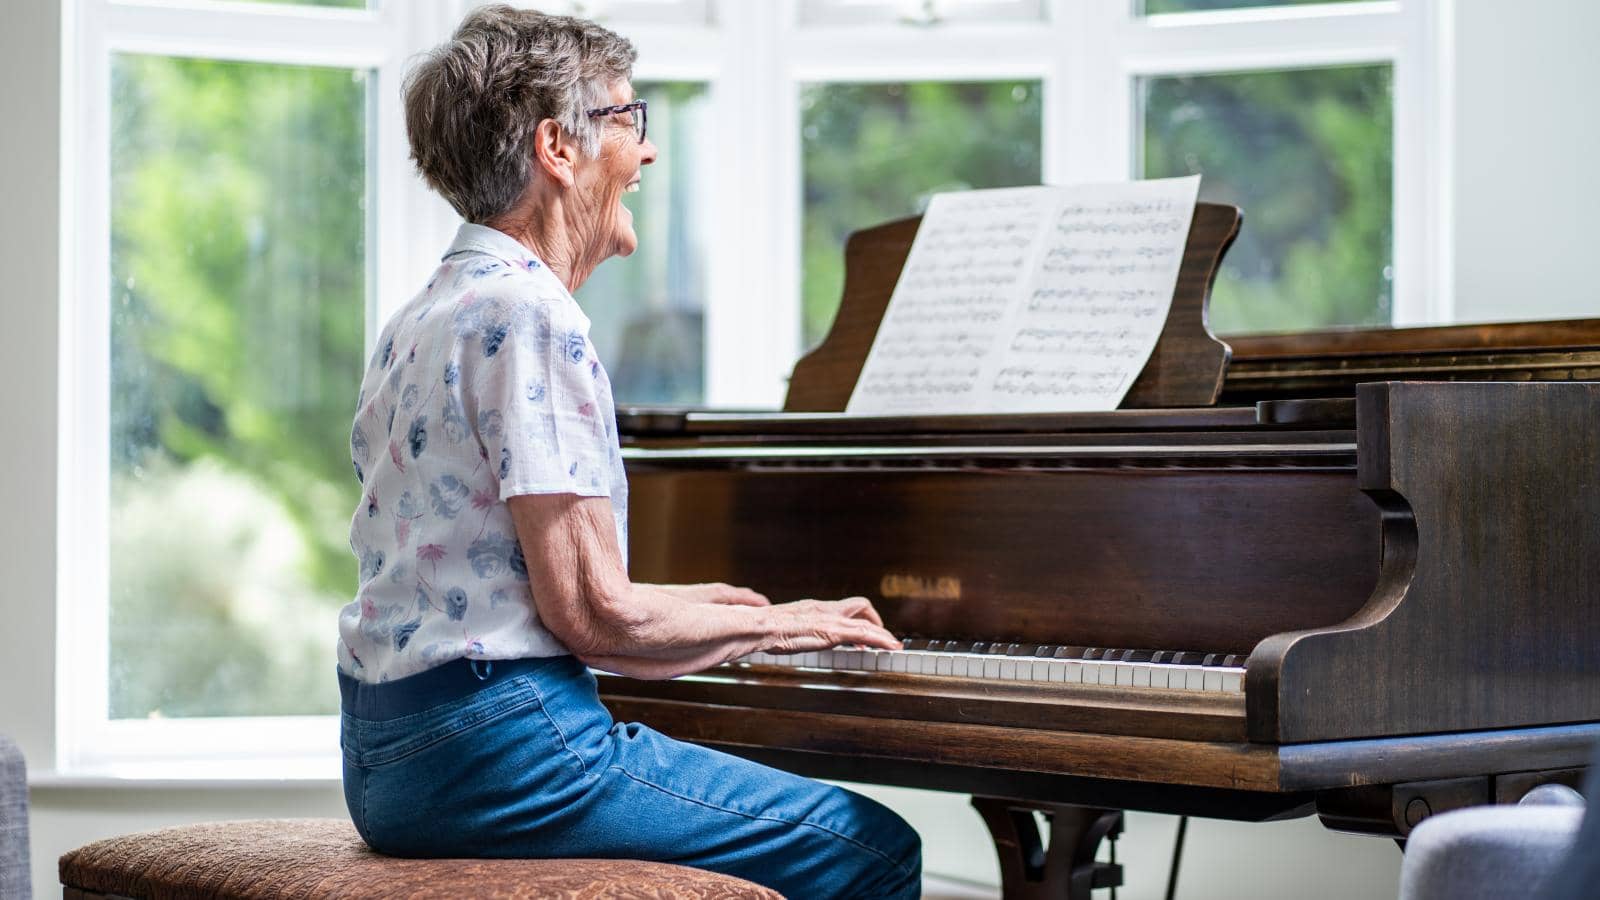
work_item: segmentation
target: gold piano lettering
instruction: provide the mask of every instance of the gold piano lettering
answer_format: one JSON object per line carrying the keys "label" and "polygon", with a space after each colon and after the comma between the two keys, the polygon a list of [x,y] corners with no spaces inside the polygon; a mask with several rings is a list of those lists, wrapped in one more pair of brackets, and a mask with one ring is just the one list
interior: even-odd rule
{"label": "gold piano lettering", "polygon": [[960,578],[950,576],[928,577],[915,575],[890,573],[883,576],[880,582],[879,591],[883,598],[930,600],[961,600]]}

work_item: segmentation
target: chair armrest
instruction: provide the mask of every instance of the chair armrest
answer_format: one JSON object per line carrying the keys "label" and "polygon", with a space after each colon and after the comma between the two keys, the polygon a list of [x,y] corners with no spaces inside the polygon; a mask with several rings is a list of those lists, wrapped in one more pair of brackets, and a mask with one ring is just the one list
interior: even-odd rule
{"label": "chair armrest", "polygon": [[1494,898],[1534,896],[1540,887],[1551,880],[1575,840],[1584,814],[1583,807],[1532,804],[1513,806],[1483,806],[1452,811],[1425,819],[1409,836],[1401,871],[1400,900],[1487,900]]}
{"label": "chair armrest", "polygon": [[31,895],[31,885],[28,831],[28,791],[25,763],[19,748],[8,738],[0,735],[0,897],[27,900]]}

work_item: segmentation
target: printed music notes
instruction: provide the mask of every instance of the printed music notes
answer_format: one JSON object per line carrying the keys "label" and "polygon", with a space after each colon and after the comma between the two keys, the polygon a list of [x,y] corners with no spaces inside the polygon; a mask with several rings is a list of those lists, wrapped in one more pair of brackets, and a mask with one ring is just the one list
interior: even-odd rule
{"label": "printed music notes", "polygon": [[1115,409],[1149,357],[1166,320],[1198,192],[1199,175],[1193,177],[1113,184],[999,189],[935,195],[928,207],[847,409],[852,414],[1099,411]]}

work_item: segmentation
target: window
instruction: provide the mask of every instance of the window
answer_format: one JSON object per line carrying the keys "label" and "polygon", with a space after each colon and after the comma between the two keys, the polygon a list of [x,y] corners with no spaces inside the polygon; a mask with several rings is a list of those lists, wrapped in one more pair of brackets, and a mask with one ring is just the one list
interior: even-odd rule
{"label": "window", "polygon": [[703,404],[705,400],[705,318],[707,230],[705,196],[717,176],[708,170],[709,97],[705,83],[635,81],[634,93],[648,101],[648,137],[660,149],[659,161],[643,170],[639,193],[625,196],[639,239],[638,250],[627,259],[609,261],[597,270],[575,295],[591,318],[591,340],[607,364],[618,404]]}
{"label": "window", "polygon": [[[334,775],[333,614],[353,587],[355,563],[344,543],[358,488],[343,449],[360,371],[379,326],[425,279],[456,226],[455,217],[412,173],[397,90],[407,59],[444,39],[475,0],[422,3],[351,0],[70,0],[76,25],[71,205],[75,283],[64,317],[63,510],[71,510],[72,538],[58,563],[62,633],[73,636],[73,658],[59,660],[67,768],[268,754],[307,760],[305,771]],[[1439,198],[1450,167],[1434,110],[1436,0],[1292,3],[1192,0],[798,0],[794,4],[699,0],[566,0],[539,8],[596,17],[634,40],[640,52],[634,90],[650,101],[650,134],[663,153],[628,202],[641,243],[635,256],[605,263],[579,291],[621,403],[777,407],[797,356],[825,336],[840,299],[844,240],[853,231],[920,211],[933,191],[1203,172],[1203,196],[1244,205],[1247,224],[1216,289],[1213,321],[1219,332],[1444,318],[1431,277],[1450,242]]]}
{"label": "window", "polygon": [[338,701],[323,661],[338,610],[355,588],[347,541],[339,532],[360,497],[344,462],[352,390],[360,383],[365,317],[366,71],[117,53],[112,62],[110,525],[110,719],[333,713]]}
{"label": "window", "polygon": [[809,348],[822,340],[837,311],[843,283],[843,244],[851,232],[865,226],[922,212],[933,192],[1038,184],[1041,178],[1042,103],[1038,81],[930,82],[867,84],[835,83],[803,85],[800,100],[804,196],[802,289],[803,342]]}
{"label": "window", "polygon": [[1342,325],[1384,325],[1392,321],[1393,235],[1393,140],[1392,67],[1379,65],[1210,75],[1153,77],[1142,81],[1143,176],[1160,177],[1203,172],[1201,199],[1235,204],[1245,209],[1247,226],[1225,258],[1211,304],[1211,325],[1218,332],[1287,331]]}
{"label": "window", "polygon": [[1045,18],[1046,3],[1042,0],[800,0],[799,15],[802,25],[850,25],[888,23],[928,26],[950,23],[978,22],[1038,21]]}

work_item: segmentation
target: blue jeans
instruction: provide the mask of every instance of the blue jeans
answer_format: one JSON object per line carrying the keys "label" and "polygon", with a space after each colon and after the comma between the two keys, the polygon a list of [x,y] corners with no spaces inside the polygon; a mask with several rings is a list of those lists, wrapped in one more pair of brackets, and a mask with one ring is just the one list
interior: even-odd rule
{"label": "blue jeans", "polygon": [[914,831],[892,811],[860,795],[661,735],[640,724],[615,723],[599,700],[593,675],[572,656],[487,663],[459,660],[403,679],[370,686],[340,674],[345,795],[354,825],[376,851],[397,857],[626,858],[674,863],[721,872],[765,885],[793,898],[915,898],[920,890],[920,840]]}

